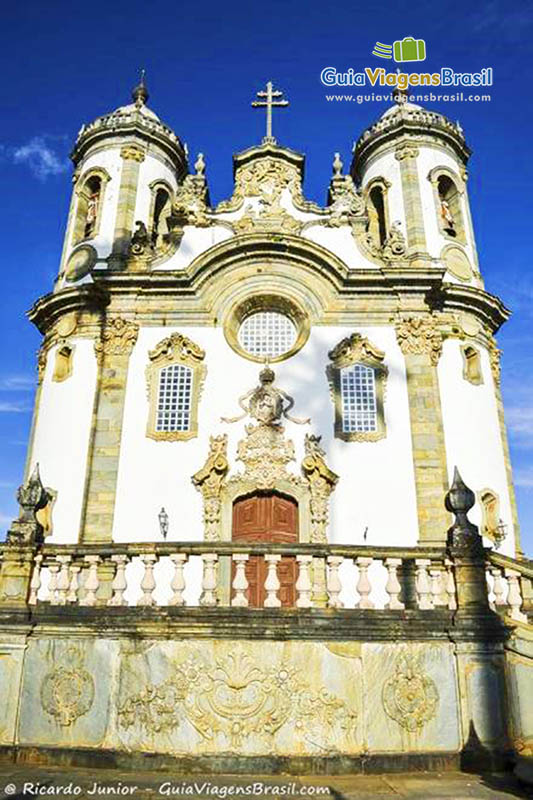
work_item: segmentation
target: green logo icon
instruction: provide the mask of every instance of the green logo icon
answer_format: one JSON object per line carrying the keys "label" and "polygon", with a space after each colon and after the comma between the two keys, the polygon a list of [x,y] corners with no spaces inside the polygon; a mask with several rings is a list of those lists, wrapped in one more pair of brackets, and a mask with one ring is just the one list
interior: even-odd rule
{"label": "green logo icon", "polygon": [[424,39],[416,40],[412,37],[404,37],[404,39],[396,41],[392,45],[384,44],[377,41],[371,54],[379,58],[390,59],[393,57],[395,62],[424,61],[426,57],[426,45]]}
{"label": "green logo icon", "polygon": [[397,62],[420,61],[424,61],[426,57],[426,48],[425,41],[421,39],[417,40],[411,37],[406,37],[402,40],[395,41],[393,46],[394,60]]}

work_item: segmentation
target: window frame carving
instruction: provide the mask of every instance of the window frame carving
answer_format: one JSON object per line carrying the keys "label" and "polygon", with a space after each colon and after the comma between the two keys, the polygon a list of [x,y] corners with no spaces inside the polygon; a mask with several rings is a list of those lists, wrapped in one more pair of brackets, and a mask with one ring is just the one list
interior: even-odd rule
{"label": "window frame carving", "polygon": [[[473,385],[483,385],[484,383],[481,356],[481,351],[477,347],[470,343],[468,343],[460,346],[463,362],[463,379]],[[477,362],[478,372],[477,376],[473,376],[469,375],[470,364],[469,366],[467,351],[473,351],[477,358]]]}
{"label": "window frame carving", "polygon": [[[376,442],[387,436],[384,410],[388,369],[384,362],[385,354],[360,334],[356,332],[341,340],[328,354],[331,362],[326,369],[331,395],[334,405],[335,416],[334,425],[334,437],[347,442]],[[376,405],[376,417],[377,429],[371,432],[355,431],[348,432],[343,430],[343,409],[341,385],[341,370],[358,364],[373,369]]]}
{"label": "window frame carving", "polygon": [[[107,184],[112,178],[105,168],[101,167],[94,167],[89,169],[80,176],[77,181],[75,191],[77,198],[71,246],[74,247],[84,242],[88,242],[94,239],[99,235],[101,224],[102,212]],[[94,228],[90,236],[85,236],[85,230],[87,210],[86,204],[88,199],[86,191],[86,185],[90,179],[96,177],[100,180],[100,194],[95,223]],[[82,206],[85,202],[85,208]]]}
{"label": "window frame carving", "polygon": [[[467,242],[466,211],[465,207],[466,199],[465,193],[466,187],[462,178],[449,167],[443,165],[432,168],[427,176],[428,180],[432,184],[438,231],[449,242],[454,242],[466,246]],[[457,229],[455,237],[448,233],[444,227],[441,210],[441,199],[439,191],[439,179],[444,176],[453,183],[458,196],[458,205],[459,219],[455,220]]]}
{"label": "window frame carving", "polygon": [[[499,494],[495,490],[488,488],[483,488],[477,492],[477,496],[481,511],[481,516],[480,533],[485,537],[492,541],[498,546],[506,536],[501,534],[500,527],[502,523],[500,515],[501,507],[501,502]],[[495,515],[497,518],[498,522],[495,528],[490,526],[489,523],[486,504],[484,498],[489,494],[496,502],[496,508]]]}
{"label": "window frame carving", "polygon": [[[198,345],[186,336],[178,332],[174,333],[162,340],[148,353],[149,363],[146,368],[146,376],[149,407],[146,436],[157,441],[186,441],[198,436],[198,417],[199,403],[207,371],[204,361],[205,351]],[[189,418],[189,430],[156,431],[161,369],[172,365],[182,365],[192,369],[192,382]]]}

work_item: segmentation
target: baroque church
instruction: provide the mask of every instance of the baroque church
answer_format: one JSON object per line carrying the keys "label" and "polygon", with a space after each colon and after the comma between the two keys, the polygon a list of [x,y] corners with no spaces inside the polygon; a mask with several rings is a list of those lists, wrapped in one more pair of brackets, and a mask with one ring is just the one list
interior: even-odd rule
{"label": "baroque church", "polygon": [[277,143],[271,116],[288,103],[270,82],[252,104],[266,114],[265,138],[233,157],[234,192],[215,207],[210,200],[208,163],[201,152],[191,159],[182,141],[150,108],[144,78],[127,104],[81,127],[73,151],[73,190],[57,281],[27,314],[42,336],[34,413],[24,479],[18,493],[20,512],[0,550],[0,678],[7,693],[0,714],[0,757],[28,758],[28,750],[51,762],[99,764],[99,759],[193,763],[206,770],[353,771],[369,760],[381,767],[453,767],[485,757],[496,763],[533,753],[533,714],[526,701],[533,677],[533,565],[522,553],[500,387],[500,352],[495,336],[511,312],[484,285],[467,196],[469,147],[459,124],[413,103],[398,89],[388,109],[356,141],[349,170],[335,152],[324,207],[304,197],[304,155]]}

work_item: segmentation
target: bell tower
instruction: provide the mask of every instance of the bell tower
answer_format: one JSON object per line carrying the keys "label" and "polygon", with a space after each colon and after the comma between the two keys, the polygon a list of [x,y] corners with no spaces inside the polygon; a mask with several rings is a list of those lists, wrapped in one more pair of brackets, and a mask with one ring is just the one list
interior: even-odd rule
{"label": "bell tower", "polygon": [[89,275],[93,269],[119,271],[126,268],[135,220],[148,220],[147,235],[155,241],[163,214],[169,213],[172,196],[188,172],[186,149],[178,137],[147,105],[149,97],[143,73],[139,84],[132,91],[132,102],[83,126],[78,135],[71,157],[75,166],[73,191],[57,287],[62,288],[79,281]]}

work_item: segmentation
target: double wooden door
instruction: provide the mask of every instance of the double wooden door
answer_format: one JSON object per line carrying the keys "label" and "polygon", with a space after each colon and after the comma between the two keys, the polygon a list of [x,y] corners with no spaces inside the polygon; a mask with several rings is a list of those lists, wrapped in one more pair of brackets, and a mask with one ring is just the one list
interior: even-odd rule
{"label": "double wooden door", "polygon": [[[298,507],[295,500],[273,492],[248,496],[235,501],[233,508],[232,540],[236,542],[274,542],[285,543],[298,542]],[[250,607],[262,607],[266,596],[264,585],[267,574],[267,566],[263,556],[251,556],[246,563],[245,573],[248,583],[247,596]],[[280,584],[278,595],[284,607],[294,606],[296,598],[297,563],[293,556],[281,558],[277,565],[277,573]]]}

